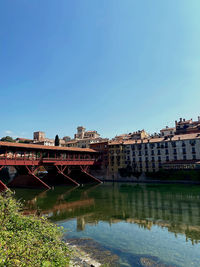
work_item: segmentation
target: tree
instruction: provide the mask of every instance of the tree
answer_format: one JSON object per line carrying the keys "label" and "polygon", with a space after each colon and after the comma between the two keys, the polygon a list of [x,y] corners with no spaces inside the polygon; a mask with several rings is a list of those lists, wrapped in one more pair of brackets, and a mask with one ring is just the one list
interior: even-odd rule
{"label": "tree", "polygon": [[9,136],[7,136],[2,138],[1,137],[1,141],[10,142],[15,142],[13,138]]}
{"label": "tree", "polygon": [[59,146],[60,144],[59,136],[57,134],[55,137],[55,146]]}

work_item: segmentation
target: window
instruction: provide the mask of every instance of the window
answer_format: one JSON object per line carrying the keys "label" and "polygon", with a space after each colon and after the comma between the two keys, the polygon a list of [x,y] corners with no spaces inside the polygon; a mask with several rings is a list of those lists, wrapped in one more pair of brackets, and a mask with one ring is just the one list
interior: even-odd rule
{"label": "window", "polygon": [[166,156],[166,161],[169,161],[169,156]]}
{"label": "window", "polygon": [[151,153],[151,155],[154,155],[154,150],[152,150]]}
{"label": "window", "polygon": [[174,155],[178,154],[177,153],[176,149],[173,150]]}
{"label": "window", "polygon": [[160,155],[161,153],[160,154],[160,149],[158,149],[157,154]]}
{"label": "window", "polygon": [[169,153],[167,148],[165,151],[166,156],[167,155],[169,154]]}
{"label": "window", "polygon": [[195,148],[196,147],[192,147],[192,154],[195,154],[196,153]]}
{"label": "window", "polygon": [[172,142],[172,147],[176,147],[176,142]]}
{"label": "window", "polygon": [[196,144],[195,140],[191,140],[190,143],[191,146],[195,146],[195,142]]}
{"label": "window", "polygon": [[184,148],[182,150],[184,155],[185,153],[186,155],[186,149]]}
{"label": "window", "polygon": [[138,150],[141,150],[142,146],[141,148],[141,145],[139,145],[137,146]]}

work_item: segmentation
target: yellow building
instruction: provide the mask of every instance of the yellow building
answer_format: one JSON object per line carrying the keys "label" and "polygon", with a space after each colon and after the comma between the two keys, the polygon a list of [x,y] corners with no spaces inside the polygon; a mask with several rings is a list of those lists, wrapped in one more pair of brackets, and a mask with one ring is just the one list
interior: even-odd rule
{"label": "yellow building", "polygon": [[113,141],[108,144],[109,162],[108,168],[109,172],[109,176],[113,178],[117,178],[119,174],[119,169],[126,167],[125,162],[125,155],[124,146],[123,142],[117,141]]}

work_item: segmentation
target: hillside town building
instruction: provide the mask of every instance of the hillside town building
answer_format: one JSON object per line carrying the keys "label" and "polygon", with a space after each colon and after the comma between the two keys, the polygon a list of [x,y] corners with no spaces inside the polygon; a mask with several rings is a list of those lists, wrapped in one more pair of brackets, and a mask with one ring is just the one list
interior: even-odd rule
{"label": "hillside town building", "polygon": [[96,131],[87,131],[85,130],[87,129],[82,126],[78,126],[77,128],[77,132],[74,136],[74,139],[72,140],[67,141],[65,144],[65,146],[70,147],[88,148],[90,147],[90,144],[95,143],[103,142],[104,141],[108,141],[108,139],[104,139],[100,137],[100,134]]}
{"label": "hillside town building", "polygon": [[97,131],[87,131],[85,130],[87,129],[82,126],[78,126],[77,128],[77,132],[74,136],[75,141],[76,140],[83,139],[89,139],[87,138],[95,139],[100,137],[100,134],[97,133]]}
{"label": "hillside town building", "polygon": [[35,132],[33,134],[33,140],[36,141],[40,142],[45,140],[45,132],[39,131]]}
{"label": "hillside town building", "polygon": [[176,133],[177,134],[195,133],[196,133],[200,132],[200,116],[198,116],[198,120],[196,121],[191,120],[193,119],[187,120],[180,118],[180,120],[179,121],[175,121]]}
{"label": "hillside town building", "polygon": [[50,139],[45,137],[45,132],[39,131],[35,132],[33,134],[33,143],[39,145],[50,146],[54,146],[55,144],[55,143],[54,139]]}
{"label": "hillside town building", "polygon": [[135,132],[127,134],[122,134],[118,136],[116,136],[112,139],[115,141],[126,140],[133,140],[131,139],[135,140],[147,138],[150,135],[144,130],[140,130]]}
{"label": "hillside town building", "polygon": [[133,173],[154,172],[158,171],[167,166],[169,167],[169,163],[173,161],[173,168],[175,163],[175,162],[180,165],[180,163],[184,165],[189,161],[193,163],[200,161],[200,133],[195,133],[191,134],[175,135],[171,137],[150,138],[138,140],[130,140],[118,142],[114,141],[109,143],[109,173],[113,176],[119,176],[119,170],[125,168],[129,168]]}

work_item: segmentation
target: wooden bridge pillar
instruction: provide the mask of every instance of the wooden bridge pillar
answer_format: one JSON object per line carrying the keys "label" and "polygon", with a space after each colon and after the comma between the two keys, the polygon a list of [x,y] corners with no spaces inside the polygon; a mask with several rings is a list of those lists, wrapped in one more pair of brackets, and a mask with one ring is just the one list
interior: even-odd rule
{"label": "wooden bridge pillar", "polygon": [[[8,188],[0,179],[0,191],[4,191],[9,189]],[[0,169],[0,171],[5,167],[3,166],[1,166]]]}
{"label": "wooden bridge pillar", "polygon": [[3,191],[8,190],[8,188],[0,179],[0,192]]}
{"label": "wooden bridge pillar", "polygon": [[90,178],[94,180],[99,183],[102,183],[102,181],[88,173],[89,167],[90,166],[80,166],[81,172],[88,176]]}
{"label": "wooden bridge pillar", "polygon": [[[80,186],[80,184],[78,183],[70,177],[63,172],[66,170],[67,166],[60,166],[60,167],[56,165],[57,170],[59,174],[63,175],[65,178],[69,180],[73,183],[78,186]],[[68,169],[68,175],[70,173],[70,169]]]}
{"label": "wooden bridge pillar", "polygon": [[39,168],[39,166],[35,168],[33,165],[31,168],[31,170],[27,165],[26,168],[28,170],[28,174],[30,175],[38,181],[39,181],[41,185],[45,188],[50,189],[51,187],[44,182],[38,177],[35,175],[35,171]]}

